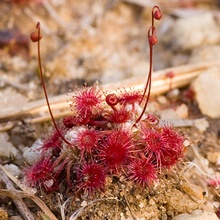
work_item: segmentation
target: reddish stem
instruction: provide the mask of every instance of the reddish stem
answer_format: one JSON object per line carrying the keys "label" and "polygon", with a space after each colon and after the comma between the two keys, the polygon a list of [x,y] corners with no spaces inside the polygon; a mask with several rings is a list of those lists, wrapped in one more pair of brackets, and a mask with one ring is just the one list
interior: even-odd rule
{"label": "reddish stem", "polygon": [[162,15],[160,10],[158,6],[154,6],[152,10],[152,26],[149,28],[148,33],[148,40],[150,52],[149,71],[147,81],[144,90],[141,100],[139,104],[141,104],[146,94],[147,94],[146,100],[143,108],[142,112],[136,121],[135,124],[139,122],[143,116],[146,110],[149,100],[151,92],[152,75],[153,61],[153,47],[157,42],[158,41],[156,35],[156,29],[154,25],[154,19],[159,20],[161,19]]}
{"label": "reddish stem", "polygon": [[43,74],[41,61],[40,48],[40,41],[41,37],[40,28],[40,23],[38,22],[36,26],[37,32],[38,30],[38,34],[39,40],[37,41],[38,43],[38,61],[40,77],[44,93],[46,101],[51,118],[56,130],[57,130],[58,133],[61,138],[67,145],[71,145],[64,137],[61,133],[55,121],[50,105],[48,97],[46,88],[44,79]]}
{"label": "reddish stem", "polygon": [[152,69],[153,53],[153,46],[149,41],[150,53],[150,64],[148,76],[146,85],[144,91],[141,102],[140,101],[140,105],[143,100],[146,93],[147,93],[147,97],[143,108],[142,112],[136,121],[137,124],[141,119],[146,110],[147,106],[150,96],[151,90],[152,73]]}

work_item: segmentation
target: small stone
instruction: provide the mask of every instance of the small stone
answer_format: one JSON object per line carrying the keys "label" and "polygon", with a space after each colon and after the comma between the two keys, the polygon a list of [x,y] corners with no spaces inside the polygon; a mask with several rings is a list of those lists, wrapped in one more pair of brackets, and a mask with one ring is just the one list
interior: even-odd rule
{"label": "small stone", "polygon": [[204,118],[200,118],[202,119],[195,119],[193,122],[194,126],[201,132],[207,131],[206,130],[209,126],[209,122]]}
{"label": "small stone", "polygon": [[155,205],[155,201],[152,199],[149,200],[149,205]]}
{"label": "small stone", "polygon": [[161,119],[184,119],[188,117],[188,109],[187,105],[183,104],[181,104],[181,105],[174,109],[170,109],[172,108],[162,110],[159,112],[158,112],[160,115]]}
{"label": "small stone", "polygon": [[[120,220],[126,220],[125,216],[123,215],[122,215]],[[121,214],[121,213],[120,212],[120,214]]]}
{"label": "small stone", "polygon": [[177,107],[176,111],[175,111],[178,117],[178,118],[182,118],[183,119],[188,117],[188,108],[186,104],[181,104],[181,105]]}
{"label": "small stone", "polygon": [[87,201],[84,200],[81,204],[82,207],[86,207],[87,205]]}
{"label": "small stone", "polygon": [[18,154],[18,150],[12,145],[13,144],[9,142],[9,137],[7,133],[0,133],[0,156],[7,157],[8,157],[12,156],[16,158],[17,154]]}
{"label": "small stone", "polygon": [[127,187],[123,184],[121,184],[121,188],[124,189]]}
{"label": "small stone", "polygon": [[145,206],[144,203],[140,203],[139,206],[141,209]]}
{"label": "small stone", "polygon": [[38,161],[41,157],[41,153],[40,148],[41,148],[43,143],[42,144],[42,140],[39,139],[34,142],[34,143],[30,148],[26,148],[23,153],[23,157],[25,160],[25,161],[31,165],[32,165]]}
{"label": "small stone", "polygon": [[8,164],[4,165],[4,169],[5,167],[13,176],[18,177],[21,173],[21,171],[19,167],[14,164]]}
{"label": "small stone", "polygon": [[157,97],[157,101],[161,104],[167,104],[168,101],[166,97],[161,95],[162,96],[159,96]]}
{"label": "small stone", "polygon": [[220,68],[215,67],[217,68],[211,68],[204,72],[199,75],[195,80],[192,85],[194,91],[195,91],[196,95],[195,97],[199,107],[202,113],[212,118],[219,118],[220,116],[220,100],[219,96],[220,88]]}
{"label": "small stone", "polygon": [[191,214],[185,213],[181,214],[173,218],[172,220],[219,220],[215,213],[209,212],[204,212],[201,210],[197,210],[193,211]]}
{"label": "small stone", "polygon": [[189,147],[190,143],[189,140],[184,140],[183,144],[185,147]]}
{"label": "small stone", "polygon": [[142,197],[138,194],[137,196],[136,194],[136,198],[139,199]]}
{"label": "small stone", "polygon": [[219,208],[220,206],[220,202],[213,202],[213,206],[216,208]]}

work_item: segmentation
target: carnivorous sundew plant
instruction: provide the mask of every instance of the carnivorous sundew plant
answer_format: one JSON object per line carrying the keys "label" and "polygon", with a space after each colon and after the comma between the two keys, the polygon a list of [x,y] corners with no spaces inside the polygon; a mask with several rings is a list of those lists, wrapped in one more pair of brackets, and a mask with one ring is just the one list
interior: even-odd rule
{"label": "carnivorous sundew plant", "polygon": [[30,186],[42,189],[47,192],[59,190],[61,186],[72,192],[79,194],[85,193],[90,195],[96,192],[104,191],[107,177],[117,176],[119,177],[123,176],[127,180],[135,183],[134,186],[139,186],[147,188],[151,188],[159,179],[164,170],[170,169],[174,166],[183,158],[185,150],[184,143],[184,137],[170,125],[161,125],[160,119],[153,115],[146,113],[146,109],[150,96],[152,80],[153,47],[158,41],[156,35],[155,20],[160,20],[162,16],[159,6],[154,6],[152,10],[152,24],[148,32],[148,39],[150,50],[150,66],[146,84],[142,92],[130,89],[118,89],[118,92],[106,93],[98,83],[91,87],[85,87],[78,89],[70,99],[71,114],[63,118],[63,124],[58,126],[54,119],[50,106],[42,73],[40,54],[40,41],[42,37],[40,27],[40,23],[37,24],[36,29],[30,36],[32,41],[38,43],[38,57],[40,74],[45,96],[49,110],[55,129],[48,139],[45,139],[40,149],[42,154],[41,159],[35,164],[25,169],[25,182]]}

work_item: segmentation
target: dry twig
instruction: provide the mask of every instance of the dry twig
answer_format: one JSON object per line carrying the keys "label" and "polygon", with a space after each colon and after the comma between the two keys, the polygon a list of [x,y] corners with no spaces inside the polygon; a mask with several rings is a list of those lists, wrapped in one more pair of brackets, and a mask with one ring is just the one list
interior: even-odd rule
{"label": "dry twig", "polygon": [[[35,219],[33,215],[24,202],[21,197],[16,196],[15,190],[16,190],[13,184],[7,176],[1,169],[0,171],[0,176],[2,180],[5,184],[7,189],[8,189],[6,194],[6,191],[1,189],[0,194],[6,195],[8,196],[9,192],[10,194],[12,199],[15,205],[19,211],[21,215],[24,220],[33,220]],[[5,194],[4,193],[5,191]]]}
{"label": "dry twig", "polygon": [[[201,73],[209,68],[220,65],[220,60],[214,60],[201,63],[185,65],[176,67],[169,68],[155,72],[153,76],[153,80],[151,93],[157,95],[169,91],[170,87],[170,79],[165,75],[170,71],[174,72],[175,76],[172,80],[172,88],[179,88],[187,85]],[[50,120],[45,100],[34,101],[26,104],[21,108],[14,107],[14,108],[0,110],[0,122],[4,123],[18,119],[23,120],[28,123],[38,123],[44,121]],[[131,88],[135,90],[142,90],[145,79],[133,77],[122,81],[107,84],[102,86],[104,91],[109,92],[113,92],[117,93],[117,89],[122,87],[127,88]],[[70,109],[67,103],[67,94],[63,94],[58,96],[52,97],[50,100],[51,109],[57,111],[53,114],[55,118],[59,118],[70,114]],[[4,127],[3,124],[1,128],[0,126],[0,131],[5,131],[13,127],[12,125]],[[70,93],[68,93],[68,97],[74,95],[74,91]]]}

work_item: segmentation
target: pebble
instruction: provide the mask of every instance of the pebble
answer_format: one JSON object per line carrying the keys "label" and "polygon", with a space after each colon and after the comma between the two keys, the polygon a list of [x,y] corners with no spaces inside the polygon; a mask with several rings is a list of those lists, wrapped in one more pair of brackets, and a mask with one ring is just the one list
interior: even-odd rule
{"label": "pebble", "polygon": [[194,127],[195,127],[201,132],[207,131],[206,130],[209,126],[209,122],[204,118],[200,118],[202,119],[195,119],[193,122]]}
{"label": "pebble", "polygon": [[180,90],[176,88],[174,89],[173,89],[167,93],[167,98],[171,101],[175,102],[178,98],[180,94]]}
{"label": "pebble", "polygon": [[13,146],[11,142],[9,142],[9,137],[7,133],[0,133],[0,156],[7,157],[8,157],[12,156],[16,158],[17,154],[18,154],[18,150]]}
{"label": "pebble", "polygon": [[179,215],[173,218],[172,220],[219,220],[215,213],[209,212],[204,212],[201,210],[194,210],[191,214],[185,213]]}
{"label": "pebble", "polygon": [[216,208],[219,208],[220,206],[220,202],[213,202],[213,206]]}
{"label": "pebble", "polygon": [[179,105],[175,111],[177,115],[178,118],[182,118],[183,119],[188,118],[188,108],[186,104],[181,104],[180,107]]}
{"label": "pebble", "polygon": [[157,99],[157,101],[161,104],[167,104],[168,102],[167,98],[166,97],[161,95],[162,96],[158,96]]}
{"label": "pebble", "polygon": [[140,203],[139,206],[141,209],[144,208],[145,204],[144,206],[144,203]]}
{"label": "pebble", "polygon": [[26,148],[23,153],[23,157],[28,164],[32,165],[38,161],[41,157],[41,151],[39,149],[41,148],[42,144],[42,140],[39,139],[38,138],[30,148]]}
{"label": "pebble", "polygon": [[199,75],[192,84],[193,89],[196,93],[195,97],[199,107],[202,113],[212,118],[219,118],[220,116],[220,100],[219,96],[220,90],[220,68],[214,67],[216,68],[211,68],[204,72]]}
{"label": "pebble", "polygon": [[84,200],[81,204],[81,207],[86,207],[87,205],[87,201]]}
{"label": "pebble", "polygon": [[184,119],[188,117],[188,108],[186,104],[181,104],[181,105],[174,109],[175,108],[170,108],[159,111],[158,114],[160,115],[161,119]]}
{"label": "pebble", "polygon": [[6,168],[12,175],[16,177],[20,175],[21,173],[21,171],[19,167],[14,164],[7,164],[3,166],[5,167],[3,168]]}
{"label": "pebble", "polygon": [[137,196],[136,194],[136,199],[140,199],[141,197],[142,196],[138,194]]}

